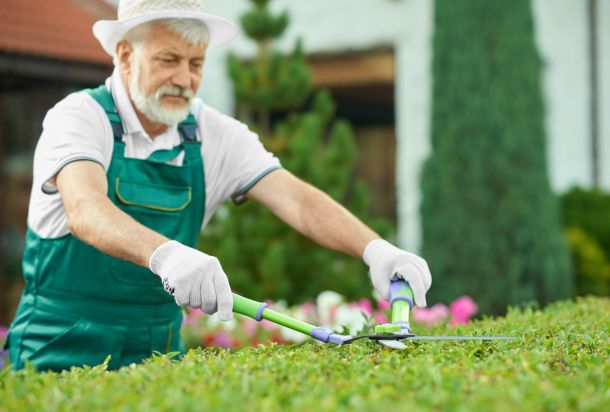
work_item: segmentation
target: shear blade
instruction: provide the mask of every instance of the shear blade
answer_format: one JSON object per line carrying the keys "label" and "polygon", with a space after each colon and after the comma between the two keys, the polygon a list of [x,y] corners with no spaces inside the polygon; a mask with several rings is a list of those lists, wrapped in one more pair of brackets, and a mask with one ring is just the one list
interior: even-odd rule
{"label": "shear blade", "polygon": [[516,339],[513,337],[498,337],[476,336],[411,336],[404,339],[407,340],[420,340],[433,341],[437,340],[441,341],[462,340],[481,340],[479,341],[488,340],[498,340],[503,341]]}
{"label": "shear blade", "polygon": [[398,349],[400,350],[408,348],[405,344],[397,340],[378,340],[379,343],[387,347],[394,349]]}

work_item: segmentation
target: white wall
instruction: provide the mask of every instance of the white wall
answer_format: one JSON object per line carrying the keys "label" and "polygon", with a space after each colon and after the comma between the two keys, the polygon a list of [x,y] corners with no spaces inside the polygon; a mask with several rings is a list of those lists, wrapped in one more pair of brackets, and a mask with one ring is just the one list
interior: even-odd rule
{"label": "white wall", "polygon": [[599,76],[600,97],[599,105],[600,121],[599,130],[601,142],[600,149],[601,171],[601,182],[602,186],[605,190],[610,191],[610,1],[606,0],[598,0],[598,29],[599,53],[598,57],[600,65],[598,70]]}
{"label": "white wall", "polygon": [[589,65],[588,46],[587,1],[579,0],[533,0],[536,34],[536,38],[543,63],[543,83],[547,117],[545,122],[548,139],[548,163],[552,188],[558,192],[564,192],[573,185],[590,186],[592,182],[590,157],[591,149]]}

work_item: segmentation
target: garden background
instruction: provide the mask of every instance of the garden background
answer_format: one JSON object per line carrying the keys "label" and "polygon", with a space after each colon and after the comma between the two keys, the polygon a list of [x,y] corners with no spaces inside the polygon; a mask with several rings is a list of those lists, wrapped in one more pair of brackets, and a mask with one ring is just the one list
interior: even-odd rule
{"label": "garden background", "polygon": [[[287,169],[324,190],[390,240],[427,258],[434,280],[427,309],[414,312],[414,319],[421,328],[444,333],[476,316],[506,314],[510,306],[535,308],[585,295],[601,295],[572,305],[566,301],[539,315],[514,310],[507,324],[480,323],[472,330],[520,334],[518,315],[547,318],[607,305],[610,286],[610,8],[606,1],[530,1],[442,0],[351,2],[349,8],[314,1],[296,5],[286,1],[244,0],[233,2],[207,1],[210,11],[239,21],[243,37],[224,54],[211,50],[201,94],[208,104],[228,110],[250,126]],[[99,0],[79,1],[3,0],[0,18],[0,169],[2,186],[0,208],[0,325],[9,326],[21,289],[20,264],[31,179],[31,160],[45,112],[66,93],[100,83],[111,72],[111,63],[90,35],[90,25],[99,18],[113,18],[115,8]],[[268,300],[276,307],[302,319],[354,332],[385,320],[387,306],[373,295],[364,263],[322,249],[298,235],[251,201],[239,206],[226,204],[201,234],[200,248],[220,258],[234,290],[253,299]],[[272,326],[241,320],[223,324],[192,310],[185,320],[184,336],[189,347],[223,346],[235,349],[262,344],[302,342],[302,338]],[[594,347],[607,336],[607,317],[587,342],[587,324],[577,331],[580,346],[590,345],[591,360],[605,354]],[[564,31],[582,35],[569,37],[565,47],[581,59],[561,59],[549,52],[548,36],[564,39]],[[574,84],[586,86],[587,93],[570,95],[573,118],[556,120],[566,102],[559,89],[573,90]],[[553,359],[549,367],[574,371],[583,365],[576,360],[558,366]],[[574,12],[568,26],[562,25],[561,7]],[[59,41],[50,43],[43,32],[49,29]],[[62,26],[56,17],[61,14],[74,24]],[[564,85],[553,86],[558,73],[563,73]],[[356,43],[345,32],[356,33]],[[346,15],[356,24],[343,23]]]}

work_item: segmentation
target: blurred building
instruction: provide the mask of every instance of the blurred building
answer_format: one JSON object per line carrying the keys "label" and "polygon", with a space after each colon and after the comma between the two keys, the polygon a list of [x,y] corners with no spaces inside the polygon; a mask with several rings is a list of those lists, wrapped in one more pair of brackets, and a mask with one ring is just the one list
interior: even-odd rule
{"label": "blurred building", "polygon": [[5,324],[13,317],[11,312],[20,289],[21,277],[20,264],[32,174],[32,159],[35,146],[42,130],[42,121],[47,111],[70,92],[99,84],[108,76],[112,68],[112,61],[103,51],[93,36],[91,29],[93,22],[101,18],[115,18],[116,10],[101,0],[78,1],[74,0],[1,0],[0,8],[0,199],[0,324]]}
{"label": "blurred building", "polygon": [[[313,0],[305,1],[275,0],[271,4],[273,10],[290,12],[291,24],[280,46],[289,51],[297,37],[303,37],[306,52],[310,55],[316,84],[330,89],[339,104],[339,113],[354,123],[368,179],[374,195],[382,202],[391,202],[395,187],[400,245],[417,252],[420,240],[419,205],[419,171],[430,150],[431,71],[432,41],[434,30],[434,0]],[[544,67],[543,73],[549,173],[553,189],[560,194],[575,185],[589,187],[595,184],[610,191],[610,0],[532,0],[536,39]],[[224,49],[209,50],[202,90],[204,100],[229,114],[233,109],[231,86],[226,74]],[[240,15],[250,7],[250,1],[206,0],[210,12],[238,22]],[[242,36],[228,48],[246,58],[254,53],[254,45]],[[392,213],[392,207],[382,207],[386,213]]]}

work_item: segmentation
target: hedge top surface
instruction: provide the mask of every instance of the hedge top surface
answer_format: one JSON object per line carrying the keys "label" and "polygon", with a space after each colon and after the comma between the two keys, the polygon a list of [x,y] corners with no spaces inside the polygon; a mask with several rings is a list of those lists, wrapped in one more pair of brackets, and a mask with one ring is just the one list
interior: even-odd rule
{"label": "hedge top surface", "polygon": [[421,334],[474,334],[519,336],[519,340],[495,342],[410,342],[407,351],[393,351],[370,341],[337,347],[309,342],[300,346],[271,346],[245,349],[234,353],[225,350],[201,349],[189,352],[180,363],[167,356],[157,356],[143,364],[113,372],[105,371],[103,365],[92,368],[75,368],[62,374],[3,370],[0,374],[0,410],[98,410],[119,409],[127,411],[204,410],[345,410],[388,410],[395,408],[421,410],[461,410],[538,411],[604,410],[610,402],[610,372],[608,332],[610,328],[610,298],[588,298],[556,303],[541,311],[530,308],[509,311],[505,318],[486,319],[455,329],[439,327],[429,331],[419,330]]}

